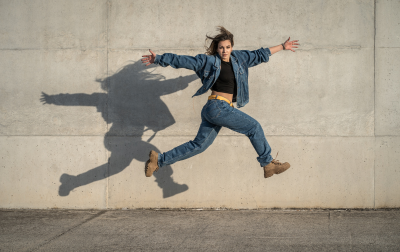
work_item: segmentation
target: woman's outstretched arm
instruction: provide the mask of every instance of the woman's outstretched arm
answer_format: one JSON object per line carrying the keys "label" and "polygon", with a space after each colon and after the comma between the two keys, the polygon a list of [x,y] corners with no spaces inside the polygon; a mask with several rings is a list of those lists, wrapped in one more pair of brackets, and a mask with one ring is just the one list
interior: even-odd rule
{"label": "woman's outstretched arm", "polygon": [[151,64],[155,64],[164,67],[170,66],[174,68],[185,68],[190,70],[194,70],[196,72],[202,68],[206,62],[207,58],[206,54],[199,54],[195,56],[179,55],[174,54],[170,53],[165,53],[161,55],[157,55],[149,49],[151,55],[143,55],[142,62],[144,64],[147,66]]}
{"label": "woman's outstretched arm", "polygon": [[294,48],[298,48],[297,44],[298,45],[299,45],[298,40],[296,40],[290,41],[290,36],[283,44],[272,47],[269,48],[272,55],[273,54],[277,52],[283,50],[292,50],[290,51],[295,52]]}

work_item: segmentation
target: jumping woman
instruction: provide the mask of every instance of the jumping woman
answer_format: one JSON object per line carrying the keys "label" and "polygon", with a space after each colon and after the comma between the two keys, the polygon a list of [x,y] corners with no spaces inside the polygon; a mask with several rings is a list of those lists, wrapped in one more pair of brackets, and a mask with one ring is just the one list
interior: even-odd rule
{"label": "jumping woman", "polygon": [[288,162],[282,163],[272,158],[271,153],[271,148],[265,137],[262,127],[255,119],[235,108],[232,102],[237,102],[237,108],[245,106],[249,102],[248,73],[248,68],[268,61],[271,55],[282,50],[292,50],[298,46],[298,40],[290,41],[290,37],[280,45],[269,48],[262,48],[253,51],[243,50],[233,50],[234,43],[233,34],[223,27],[218,27],[219,34],[213,37],[206,35],[206,41],[211,40],[210,46],[206,49],[206,53],[195,56],[185,56],[168,53],[157,55],[149,49],[151,55],[143,55],[142,62],[147,65],[154,64],[164,67],[169,66],[176,68],[186,68],[194,71],[201,80],[202,86],[193,96],[202,95],[211,89],[211,94],[201,113],[202,121],[195,139],[162,154],[152,150],[149,155],[149,159],[145,165],[145,174],[148,178],[161,167],[189,158],[206,150],[213,142],[222,127],[226,127],[236,132],[247,135],[258,155],[257,159],[264,171],[264,177],[267,178],[285,171],[291,166]]}

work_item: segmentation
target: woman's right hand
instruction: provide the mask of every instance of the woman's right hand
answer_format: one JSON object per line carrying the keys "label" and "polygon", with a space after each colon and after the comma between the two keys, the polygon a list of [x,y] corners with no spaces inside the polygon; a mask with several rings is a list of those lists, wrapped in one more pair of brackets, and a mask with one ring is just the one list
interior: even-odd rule
{"label": "woman's right hand", "polygon": [[298,48],[297,45],[299,45],[298,40],[296,40],[290,41],[290,37],[283,43],[284,46],[284,50],[292,50],[290,51],[294,52],[296,51],[291,48]]}
{"label": "woman's right hand", "polygon": [[149,50],[151,54],[152,55],[143,55],[142,62],[143,64],[147,64],[144,66],[147,66],[153,63],[154,63],[156,56],[156,54],[149,49]]}

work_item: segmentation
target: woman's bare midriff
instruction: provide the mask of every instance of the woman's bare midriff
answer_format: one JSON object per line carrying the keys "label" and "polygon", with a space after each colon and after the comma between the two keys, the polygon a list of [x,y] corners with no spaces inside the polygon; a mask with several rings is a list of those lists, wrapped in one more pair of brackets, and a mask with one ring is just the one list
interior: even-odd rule
{"label": "woman's bare midriff", "polygon": [[210,95],[217,95],[222,96],[232,102],[233,96],[233,94],[230,94],[221,92],[213,91],[212,89],[212,94]]}

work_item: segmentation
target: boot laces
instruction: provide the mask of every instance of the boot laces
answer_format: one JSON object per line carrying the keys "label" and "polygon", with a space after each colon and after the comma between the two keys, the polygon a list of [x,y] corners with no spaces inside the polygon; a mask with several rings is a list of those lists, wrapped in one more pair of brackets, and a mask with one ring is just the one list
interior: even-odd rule
{"label": "boot laces", "polygon": [[279,151],[278,151],[276,156],[275,159],[274,158],[271,162],[278,165],[282,165],[282,163],[278,160],[276,160],[277,157],[279,153]]}

